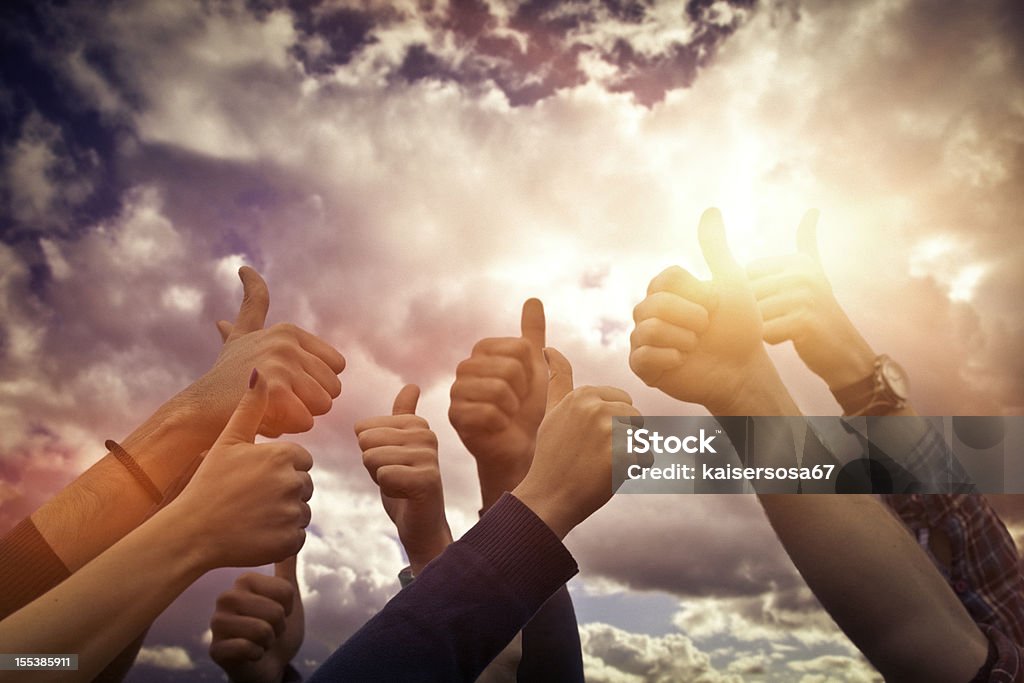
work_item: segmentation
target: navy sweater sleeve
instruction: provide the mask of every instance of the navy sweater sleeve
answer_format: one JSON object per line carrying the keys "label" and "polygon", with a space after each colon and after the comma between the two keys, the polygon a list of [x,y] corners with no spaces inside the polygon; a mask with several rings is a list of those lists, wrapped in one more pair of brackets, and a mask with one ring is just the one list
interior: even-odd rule
{"label": "navy sweater sleeve", "polygon": [[522,683],[539,683],[547,681],[559,681],[565,683],[584,682],[584,673],[578,624],[568,589],[563,585],[541,608],[522,631],[522,655],[517,673],[517,682]]}
{"label": "navy sweater sleeve", "polygon": [[578,570],[575,562],[557,537],[529,508],[507,492],[471,530],[428,565],[422,573],[326,660],[310,678],[309,683],[336,681],[472,681],[544,604]]}

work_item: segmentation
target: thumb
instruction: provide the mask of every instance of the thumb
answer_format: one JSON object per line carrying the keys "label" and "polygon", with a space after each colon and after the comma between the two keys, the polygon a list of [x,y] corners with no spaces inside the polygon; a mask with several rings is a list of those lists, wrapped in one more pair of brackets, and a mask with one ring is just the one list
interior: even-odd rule
{"label": "thumb", "polygon": [[797,241],[798,251],[812,257],[816,262],[820,262],[820,254],[818,249],[817,236],[817,225],[819,217],[819,213],[818,209],[810,209],[803,216],[797,230]]}
{"label": "thumb", "polygon": [[414,384],[407,384],[400,390],[395,399],[393,404],[392,415],[415,414],[416,409],[420,393],[420,388]]}
{"label": "thumb", "polygon": [[214,447],[241,443],[253,443],[267,408],[269,395],[267,383],[255,368],[250,377],[249,386],[214,446]]}
{"label": "thumb", "polygon": [[263,328],[269,307],[269,290],[266,283],[256,270],[248,266],[244,266],[239,269],[239,276],[243,285],[243,299],[230,338],[236,338],[243,335]]}
{"label": "thumb", "polygon": [[285,579],[292,583],[293,585],[297,585],[297,555],[294,555],[274,564],[274,576]]}
{"label": "thumb", "polygon": [[521,321],[521,336],[534,345],[538,349],[545,348],[546,328],[546,322],[543,304],[538,298],[530,298],[525,301],[522,308]]}
{"label": "thumb", "polygon": [[221,337],[222,342],[226,342],[229,338],[233,329],[233,325],[229,322],[225,320],[219,320],[216,324],[217,329]]}
{"label": "thumb", "polygon": [[709,208],[701,216],[698,228],[698,238],[703,255],[712,275],[712,280],[718,280],[722,278],[731,279],[744,276],[744,272],[741,266],[737,263],[730,250],[727,242],[725,228],[721,213],[717,208]]}
{"label": "thumb", "polygon": [[573,378],[571,365],[564,355],[552,347],[544,348],[544,354],[548,364],[549,376],[546,411],[549,411],[573,390]]}

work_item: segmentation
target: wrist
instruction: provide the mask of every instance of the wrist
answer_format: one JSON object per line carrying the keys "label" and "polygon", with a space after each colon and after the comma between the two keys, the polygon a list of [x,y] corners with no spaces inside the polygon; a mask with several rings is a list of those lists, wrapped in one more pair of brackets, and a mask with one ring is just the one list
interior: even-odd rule
{"label": "wrist", "polygon": [[533,456],[534,448],[532,443],[530,447],[524,454],[502,459],[499,463],[495,458],[480,457],[476,458],[477,471],[481,494],[482,504],[481,512],[485,512],[500,498],[503,493],[512,491],[522,482],[529,470]]}
{"label": "wrist", "polygon": [[198,453],[208,449],[216,439],[216,433],[211,436],[201,429],[201,411],[180,394],[164,404],[148,419],[121,442],[122,446],[160,490],[164,490],[179,477],[184,468],[190,464]]}
{"label": "wrist", "polygon": [[743,377],[732,398],[716,406],[706,406],[713,416],[740,416],[744,415],[759,416],[795,416],[801,414],[767,354],[762,348],[741,372]]}
{"label": "wrist", "polygon": [[152,524],[162,530],[162,535],[155,538],[167,538],[180,542],[180,547],[176,548],[176,554],[197,578],[210,571],[225,566],[222,561],[220,551],[224,544],[211,533],[212,525],[208,523],[205,515],[198,513],[188,505],[188,498],[181,495],[157,513],[145,524]]}
{"label": "wrist", "polygon": [[510,493],[527,507],[561,540],[572,530],[578,522],[569,512],[573,506],[561,504],[553,495],[547,494],[533,485],[526,479]]}
{"label": "wrist", "polygon": [[176,564],[177,570],[189,586],[209,571],[219,567],[215,550],[217,544],[208,542],[204,526],[198,516],[189,514],[183,507],[172,503],[165,508],[159,511],[139,528],[146,529],[152,540],[150,545],[162,547],[169,561]]}
{"label": "wrist", "polygon": [[442,553],[453,541],[447,522],[443,528],[431,542],[415,544],[404,544],[413,576],[418,576],[426,565]]}
{"label": "wrist", "polygon": [[874,370],[874,363],[877,355],[868,343],[849,323],[847,333],[829,344],[829,361],[818,368],[814,368],[815,372],[826,382],[830,390],[834,391],[851,385],[871,375]]}

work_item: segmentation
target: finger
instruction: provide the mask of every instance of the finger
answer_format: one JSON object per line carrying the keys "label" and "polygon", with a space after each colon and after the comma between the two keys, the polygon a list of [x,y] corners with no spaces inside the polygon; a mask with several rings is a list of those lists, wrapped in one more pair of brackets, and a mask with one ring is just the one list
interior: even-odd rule
{"label": "finger", "polygon": [[269,411],[265,419],[265,428],[260,428],[260,433],[266,436],[278,436],[282,433],[300,433],[308,431],[314,426],[314,417],[303,401],[296,395],[291,385],[284,385],[278,384],[270,389]]}
{"label": "finger", "polygon": [[477,342],[472,350],[471,357],[488,356],[506,356],[521,361],[527,368],[531,364],[531,346],[523,337],[504,337],[502,338],[486,338]]}
{"label": "finger", "polygon": [[[603,401],[616,404],[616,406],[625,411],[624,405],[632,409],[632,400],[630,395],[625,391],[619,388],[605,385],[606,386],[595,386],[587,387],[587,390],[597,395]],[[615,413],[617,415],[622,415],[633,414],[634,410],[628,410],[630,411]]]}
{"label": "finger", "polygon": [[790,294],[781,293],[770,296],[758,302],[758,304],[762,317],[765,322],[795,313],[802,307],[803,303],[802,297]]}
{"label": "finger", "polygon": [[456,370],[456,380],[453,384],[451,391],[451,398],[456,399],[463,388],[463,382],[477,378],[492,377],[501,379],[508,383],[516,395],[521,398],[525,397],[530,390],[526,367],[520,359],[501,355],[475,355],[460,362]]}
{"label": "finger", "polygon": [[783,316],[765,322],[763,326],[762,333],[764,341],[769,344],[775,345],[794,338],[798,323],[795,316]]}
{"label": "finger", "polygon": [[406,428],[398,428],[391,426],[385,426],[362,431],[356,435],[360,448],[364,451],[383,446],[421,446],[436,447],[437,443],[436,434],[426,426],[426,422],[420,418],[419,424]]}
{"label": "finger", "polygon": [[304,350],[300,352],[300,363],[305,373],[314,379],[332,398],[336,398],[341,394],[342,384],[337,374],[320,358]]}
{"label": "finger", "polygon": [[438,482],[433,477],[424,477],[422,471],[417,468],[408,467],[399,465],[386,465],[379,468],[376,472],[376,479],[383,495],[392,498],[408,499],[421,497],[425,492],[436,490]]}
{"label": "finger", "polygon": [[457,391],[453,392],[452,406],[458,406],[465,402],[480,402],[493,404],[510,416],[517,415],[521,404],[519,399],[510,385],[500,378],[488,377],[468,377],[460,380]]}
{"label": "finger", "polygon": [[[274,564],[274,576],[284,580],[293,586],[293,595],[298,596],[297,569],[297,555],[294,555]],[[288,609],[286,614],[290,614],[292,610]]]}
{"label": "finger", "polygon": [[314,465],[314,460],[310,452],[302,446],[293,442],[281,442],[273,444],[265,444],[276,449],[280,456],[292,465],[295,470],[302,472],[307,472],[311,470]]}
{"label": "finger", "polygon": [[705,260],[708,265],[714,280],[725,279],[740,279],[744,278],[744,272],[733,256],[728,245],[724,224],[721,213],[717,208],[709,208],[702,214],[698,228],[698,238]]}
{"label": "finger", "polygon": [[420,388],[414,384],[407,384],[398,393],[394,401],[392,411],[393,416],[398,415],[415,414],[420,393]]}
{"label": "finger", "polygon": [[227,608],[240,615],[258,618],[272,624],[276,621],[282,620],[285,615],[291,611],[295,595],[294,586],[283,577],[267,575],[248,571],[237,579],[235,585],[237,590],[224,594],[221,603]]}
{"label": "finger", "polygon": [[571,364],[558,350],[552,347],[546,347],[543,352],[548,365],[549,377],[547,397],[547,410],[551,409],[573,390],[573,377]]}
{"label": "finger", "polygon": [[215,640],[211,643],[209,650],[210,657],[220,666],[226,670],[241,662],[258,661],[263,655],[266,650],[255,643],[244,638],[235,638]]}
{"label": "finger", "polygon": [[801,282],[801,278],[793,272],[782,272],[775,274],[761,276],[751,280],[751,286],[755,296],[759,300],[767,298],[780,292],[784,292],[795,287]]}
{"label": "finger", "polygon": [[634,320],[637,324],[646,319],[659,319],[675,326],[692,330],[698,334],[705,332],[709,324],[709,316],[706,308],[672,293],[664,292],[657,292],[648,296],[635,307],[633,314]]}
{"label": "finger", "polygon": [[243,335],[263,328],[269,308],[269,290],[266,283],[259,273],[249,266],[244,266],[239,269],[239,276],[243,285],[243,300],[229,338],[233,339]]}
{"label": "finger", "polygon": [[817,239],[817,225],[819,217],[819,213],[818,209],[810,209],[803,216],[797,230],[797,239],[798,251],[812,257],[816,262],[820,262],[820,257]]}
{"label": "finger", "polygon": [[651,295],[657,292],[665,292],[672,293],[706,308],[710,305],[711,287],[709,283],[700,280],[688,271],[678,266],[670,266],[653,278],[648,287],[647,294]]}
{"label": "finger", "polygon": [[638,323],[630,336],[631,349],[643,346],[654,346],[678,349],[682,351],[691,351],[697,348],[698,342],[698,336],[693,330],[679,327],[656,318],[649,318]]}
{"label": "finger", "polygon": [[437,455],[436,450],[430,448],[396,447],[392,446],[371,449],[363,453],[363,463],[374,482],[379,484],[379,473],[382,468],[391,467],[399,467],[422,472],[426,470],[437,473]]}
{"label": "finger", "polygon": [[663,348],[651,346],[641,346],[631,350],[629,358],[629,364],[634,373],[649,386],[656,386],[664,374],[681,366],[686,362],[687,354],[675,348]]}
{"label": "finger", "polygon": [[326,389],[322,386],[312,377],[305,373],[300,373],[292,377],[292,390],[295,395],[313,416],[323,415],[330,411],[333,404],[333,399]]}
{"label": "finger", "polygon": [[301,347],[310,353],[318,357],[336,374],[340,374],[344,369],[346,365],[345,359],[341,353],[332,346],[315,335],[296,326],[294,331]]}
{"label": "finger", "polygon": [[491,403],[461,401],[453,405],[449,412],[450,421],[457,430],[464,431],[480,431],[492,433],[500,432],[511,424],[510,416]]}
{"label": "finger", "polygon": [[[229,614],[216,611],[211,619],[210,627],[214,640],[241,638],[251,642],[265,650],[269,650],[273,645],[277,636],[274,626],[264,619],[240,614]],[[268,600],[280,611],[280,606]]]}
{"label": "finger", "polygon": [[307,471],[301,471],[296,473],[298,474],[301,482],[300,499],[304,502],[308,502],[312,497],[314,490],[314,485],[311,477]]}
{"label": "finger", "polygon": [[254,368],[250,377],[249,388],[243,395],[227,424],[215,443],[215,447],[240,443],[253,443],[268,406],[268,386],[264,378],[259,374],[258,370]]}
{"label": "finger", "polygon": [[216,322],[216,326],[223,342],[226,342],[230,337],[233,327],[231,323],[225,320],[220,320]]}
{"label": "finger", "polygon": [[521,335],[537,349],[543,349],[545,345],[546,328],[545,314],[542,301],[531,297],[524,302],[521,315]]}
{"label": "finger", "polygon": [[362,436],[364,432],[372,430],[385,429],[400,435],[411,431],[420,430],[429,431],[429,423],[424,418],[414,415],[382,415],[361,420],[354,425],[354,431],[357,436]]}

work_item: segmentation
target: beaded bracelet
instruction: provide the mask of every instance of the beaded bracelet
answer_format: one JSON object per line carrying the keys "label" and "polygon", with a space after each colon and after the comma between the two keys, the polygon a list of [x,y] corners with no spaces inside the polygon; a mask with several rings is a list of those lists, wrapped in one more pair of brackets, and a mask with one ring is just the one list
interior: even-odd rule
{"label": "beaded bracelet", "polygon": [[163,498],[163,494],[133,458],[129,455],[125,449],[113,440],[106,440],[105,446],[118,460],[141,486],[155,503],[159,504]]}

